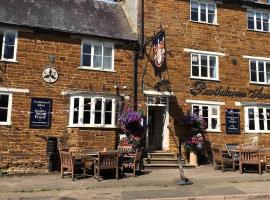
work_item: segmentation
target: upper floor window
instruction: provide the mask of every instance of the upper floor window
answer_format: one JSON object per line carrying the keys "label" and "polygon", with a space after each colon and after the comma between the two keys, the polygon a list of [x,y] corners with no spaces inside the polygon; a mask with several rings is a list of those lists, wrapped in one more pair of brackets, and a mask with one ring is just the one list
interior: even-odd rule
{"label": "upper floor window", "polygon": [[245,131],[248,132],[270,132],[270,107],[245,107]]}
{"label": "upper floor window", "polygon": [[1,60],[12,61],[16,61],[17,42],[17,37],[18,33],[17,32],[7,31],[1,31],[0,29],[0,42],[1,46],[0,51]]}
{"label": "upper floor window", "polygon": [[119,106],[117,106],[117,102],[115,98],[106,97],[92,96],[72,96],[70,100],[70,119],[69,124],[70,126],[85,127],[115,127],[117,122],[117,118]]}
{"label": "upper floor window", "polygon": [[83,40],[82,42],[81,63],[81,67],[89,69],[101,70],[108,71],[113,71],[114,69],[114,45],[110,43],[105,43],[95,42]]}
{"label": "upper floor window", "polygon": [[217,23],[217,17],[216,4],[205,1],[194,1],[192,0],[191,3],[191,12],[190,17],[192,21],[215,24]]}
{"label": "upper floor window", "polygon": [[191,66],[192,64],[191,71],[191,77],[194,78],[205,79],[209,79],[218,80],[218,57],[213,55],[200,54],[196,53],[192,53],[191,56]]}
{"label": "upper floor window", "polygon": [[10,93],[0,93],[0,125],[10,125],[11,123],[11,108],[12,98],[12,94]]}
{"label": "upper floor window", "polygon": [[255,60],[251,60],[249,61],[250,69],[250,82],[255,83],[270,84],[270,61]]}
{"label": "upper floor window", "polygon": [[264,31],[269,32],[269,13],[258,11],[248,11],[248,29],[253,30],[260,31]]}
{"label": "upper floor window", "polygon": [[216,132],[220,131],[220,107],[215,105],[209,105],[193,104],[192,106],[192,110],[193,114],[200,116],[203,118],[206,124],[207,130],[205,131],[211,131]]}

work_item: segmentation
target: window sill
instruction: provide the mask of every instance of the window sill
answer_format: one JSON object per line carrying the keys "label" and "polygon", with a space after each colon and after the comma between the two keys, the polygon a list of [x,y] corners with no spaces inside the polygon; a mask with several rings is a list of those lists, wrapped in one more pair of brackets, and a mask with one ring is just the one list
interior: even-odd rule
{"label": "window sill", "polygon": [[98,128],[105,129],[115,129],[119,127],[117,126],[90,126],[76,125],[70,125],[66,127],[69,128],[97,128],[100,129]]}
{"label": "window sill", "polygon": [[192,23],[203,24],[213,26],[219,26],[219,24],[217,23],[211,23],[198,21],[190,20],[188,21]]}
{"label": "window sill", "polygon": [[245,131],[244,134],[270,134],[270,132],[257,132],[259,131],[253,132]]}
{"label": "window sill", "polygon": [[191,80],[201,80],[210,81],[217,82],[221,82],[221,80],[217,79],[206,78],[194,77],[190,77]]}
{"label": "window sill", "polygon": [[257,30],[251,29],[247,29],[247,31],[260,33],[264,33],[269,34],[270,32],[269,31]]}
{"label": "window sill", "polygon": [[5,126],[10,127],[11,125],[11,123],[0,123],[0,126]]}
{"label": "window sill", "polygon": [[255,85],[264,86],[270,86],[270,83],[260,83],[254,82],[250,82],[251,85]]}
{"label": "window sill", "polygon": [[4,59],[0,59],[0,62],[13,63],[18,63],[18,61],[16,60],[10,60]]}
{"label": "window sill", "polygon": [[111,70],[97,69],[92,68],[88,67],[81,66],[77,68],[80,68],[78,69],[93,71],[109,72],[113,73],[117,72],[115,70]]}
{"label": "window sill", "polygon": [[213,133],[222,133],[222,131],[220,130],[206,130],[206,132]]}

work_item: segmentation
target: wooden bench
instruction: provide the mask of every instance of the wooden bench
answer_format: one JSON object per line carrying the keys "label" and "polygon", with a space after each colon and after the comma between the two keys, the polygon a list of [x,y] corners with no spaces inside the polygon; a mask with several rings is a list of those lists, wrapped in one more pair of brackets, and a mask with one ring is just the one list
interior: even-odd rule
{"label": "wooden bench", "polygon": [[243,173],[243,165],[253,165],[258,166],[258,170],[259,174],[262,174],[262,168],[261,170],[263,160],[262,159],[260,148],[261,147],[255,146],[240,146],[239,157],[239,167],[240,173]]}

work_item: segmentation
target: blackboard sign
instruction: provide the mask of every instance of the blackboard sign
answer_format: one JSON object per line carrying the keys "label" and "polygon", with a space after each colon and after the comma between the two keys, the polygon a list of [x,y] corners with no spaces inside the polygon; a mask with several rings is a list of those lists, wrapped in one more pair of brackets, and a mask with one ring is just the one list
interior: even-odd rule
{"label": "blackboard sign", "polygon": [[50,128],[51,124],[51,119],[52,103],[52,99],[46,98],[32,98],[31,100],[31,104],[30,123],[30,127],[33,128]]}
{"label": "blackboard sign", "polygon": [[230,134],[239,134],[240,132],[240,110],[236,109],[227,109],[226,114],[226,132]]}

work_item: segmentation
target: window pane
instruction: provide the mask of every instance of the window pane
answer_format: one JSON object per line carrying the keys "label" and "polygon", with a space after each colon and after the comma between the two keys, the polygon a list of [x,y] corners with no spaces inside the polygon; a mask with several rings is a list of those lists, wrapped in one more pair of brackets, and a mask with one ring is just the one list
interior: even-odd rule
{"label": "window pane", "polygon": [[100,46],[94,46],[94,67],[102,67],[102,47]]}
{"label": "window pane", "polygon": [[201,15],[200,21],[205,22],[206,22],[206,4],[201,4],[201,13],[200,17]]}
{"label": "window pane", "polygon": [[112,69],[112,57],[104,57],[103,60],[103,68],[106,69]]}
{"label": "window pane", "polygon": [[262,29],[261,24],[261,13],[256,13],[256,29],[261,30]]}
{"label": "window pane", "polygon": [[266,109],[266,113],[267,125],[267,130],[270,130],[270,109]]}
{"label": "window pane", "polygon": [[270,20],[268,18],[268,14],[263,14],[263,31],[269,31],[269,24],[268,20]]}
{"label": "window pane", "polygon": [[217,118],[212,118],[211,121],[211,129],[217,129]]}
{"label": "window pane", "polygon": [[0,33],[0,58],[1,60],[2,52],[3,38],[3,34]]}
{"label": "window pane", "polygon": [[14,46],[5,46],[4,53],[4,58],[9,59],[13,59],[14,57]]}
{"label": "window pane", "polygon": [[208,72],[207,67],[207,56],[203,56],[202,54],[201,59],[201,76],[204,77],[208,77],[208,75],[207,70]]}
{"label": "window pane", "polygon": [[8,107],[9,95],[0,95],[0,107],[3,108],[7,108]]}
{"label": "window pane", "polygon": [[84,101],[84,108],[83,119],[83,123],[86,124],[90,124],[91,114],[91,98],[85,98]]}
{"label": "window pane", "polygon": [[74,100],[73,111],[73,124],[77,124],[78,123],[79,113],[79,98],[75,98]]}
{"label": "window pane", "polygon": [[248,29],[254,29],[254,13],[252,12],[248,12]]}
{"label": "window pane", "polygon": [[108,100],[107,98],[105,106],[105,111],[112,111],[112,100]]}
{"label": "window pane", "polygon": [[87,44],[83,44],[83,53],[90,54],[91,54],[91,45]]}
{"label": "window pane", "polygon": [[0,107],[0,122],[7,122],[7,115],[8,111],[7,113],[8,110],[6,109],[1,109]]}
{"label": "window pane", "polygon": [[256,70],[257,72],[256,67],[256,62],[255,61],[251,61],[250,64],[251,77],[251,81],[252,81],[256,82],[257,80],[257,75]]}
{"label": "window pane", "polygon": [[208,117],[208,107],[207,106],[203,106],[202,109],[202,116],[204,117]]}
{"label": "window pane", "polygon": [[91,66],[91,55],[89,55],[83,54],[83,66]]}
{"label": "window pane", "polygon": [[270,63],[268,63],[270,62],[266,63],[266,82],[269,83],[270,83]]}
{"label": "window pane", "polygon": [[192,66],[192,76],[199,76],[199,66]]}
{"label": "window pane", "polygon": [[110,47],[104,47],[104,56],[107,56],[111,57],[112,55],[112,48]]}
{"label": "window pane", "polygon": [[214,23],[215,13],[215,6],[213,5],[209,5],[208,3],[208,23]]}
{"label": "window pane", "polygon": [[15,44],[15,34],[13,33],[6,33],[5,36],[5,45],[9,45],[14,46]]}
{"label": "window pane", "polygon": [[199,55],[192,55],[192,65],[199,65]]}
{"label": "window pane", "polygon": [[105,124],[112,124],[112,113],[110,112],[106,112],[105,115]]}
{"label": "window pane", "polygon": [[101,112],[95,112],[95,122],[93,123],[97,124],[101,124]]}
{"label": "window pane", "polygon": [[196,21],[198,21],[198,3],[194,2],[192,2],[191,5],[191,20]]}
{"label": "window pane", "polygon": [[260,130],[264,130],[264,116],[263,109],[261,108],[258,109],[259,113],[259,128]]}
{"label": "window pane", "polygon": [[216,58],[214,57],[210,57],[210,77],[212,78],[216,78],[217,77],[216,74]]}
{"label": "window pane", "polygon": [[102,109],[102,99],[95,99],[95,111],[101,111]]}
{"label": "window pane", "polygon": [[259,82],[264,82],[264,62],[260,62],[258,63],[259,77]]}
{"label": "window pane", "polygon": [[248,119],[249,123],[248,125],[249,129],[250,130],[255,130],[255,126],[254,113],[254,109],[248,109],[248,117],[249,121]]}
{"label": "window pane", "polygon": [[199,110],[200,112],[199,106],[193,106],[193,114],[199,116]]}

